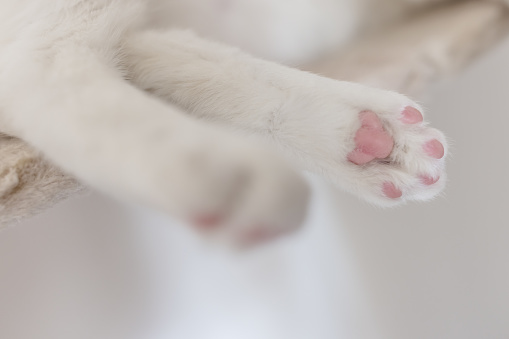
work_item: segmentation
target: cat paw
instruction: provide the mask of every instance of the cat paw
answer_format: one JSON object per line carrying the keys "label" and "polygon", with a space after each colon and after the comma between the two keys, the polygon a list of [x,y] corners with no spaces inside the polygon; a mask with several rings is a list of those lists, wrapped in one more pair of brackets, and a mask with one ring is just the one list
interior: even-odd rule
{"label": "cat paw", "polygon": [[445,168],[445,159],[447,152],[446,138],[441,132],[428,126],[419,105],[401,94],[368,87],[357,84],[322,78],[311,78],[312,84],[292,97],[292,105],[280,115],[279,119],[285,123],[278,127],[278,137],[282,144],[290,149],[291,159],[304,169],[325,176],[338,186],[376,205],[389,206],[413,200],[427,200],[433,198],[444,188],[446,179]]}
{"label": "cat paw", "polygon": [[249,143],[245,143],[241,140],[229,140],[215,137],[214,144],[203,145],[200,151],[191,156],[185,170],[188,181],[179,191],[180,215],[190,223],[199,232],[213,241],[235,247],[248,247],[271,240],[292,232],[300,227],[306,214],[309,195],[309,189],[305,181],[270,152]]}
{"label": "cat paw", "polygon": [[359,126],[353,137],[354,146],[347,157],[351,171],[356,173],[352,189],[369,201],[382,205],[392,205],[410,200],[427,200],[433,198],[444,188],[445,182],[444,162],[447,146],[444,135],[436,129],[428,127],[420,110],[416,104],[405,106],[402,110],[384,114],[378,114],[374,111],[368,110],[358,113],[358,122]]}

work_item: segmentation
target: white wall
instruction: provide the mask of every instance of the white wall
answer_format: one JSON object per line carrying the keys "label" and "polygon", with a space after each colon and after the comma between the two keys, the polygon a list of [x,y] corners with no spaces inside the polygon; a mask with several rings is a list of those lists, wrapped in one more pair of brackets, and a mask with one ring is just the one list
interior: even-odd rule
{"label": "white wall", "polygon": [[448,135],[453,146],[448,164],[449,184],[444,196],[431,203],[412,205],[389,211],[372,210],[343,194],[337,194],[338,213],[343,216],[345,228],[363,271],[363,280],[369,283],[370,298],[376,303],[377,312],[388,338],[397,339],[462,338],[509,338],[509,177],[509,39],[500,48],[477,62],[463,75],[435,89],[426,104],[431,121]]}
{"label": "white wall", "polygon": [[14,339],[140,338],[210,339],[362,338],[413,339],[446,338],[450,339],[509,338],[509,222],[507,217],[509,181],[509,132],[509,44],[508,40],[501,48],[478,62],[462,76],[436,89],[427,104],[432,124],[446,132],[453,142],[453,155],[449,161],[449,186],[444,196],[431,203],[415,204],[392,210],[377,210],[318,182],[311,215],[304,231],[288,240],[254,253],[232,255],[204,244],[184,227],[159,216],[117,204],[98,196],[69,202],[20,226],[0,232],[0,338]]}

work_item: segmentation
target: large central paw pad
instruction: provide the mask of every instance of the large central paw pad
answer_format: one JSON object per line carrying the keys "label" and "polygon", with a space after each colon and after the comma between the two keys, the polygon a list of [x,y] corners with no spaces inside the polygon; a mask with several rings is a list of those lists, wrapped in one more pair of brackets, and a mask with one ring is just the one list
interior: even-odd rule
{"label": "large central paw pad", "polygon": [[364,111],[359,114],[360,126],[354,135],[355,148],[348,154],[348,160],[365,174],[366,179],[362,190],[368,189],[368,184],[371,191],[372,201],[379,203],[384,200],[386,204],[408,199],[413,200],[425,200],[434,196],[444,187],[444,158],[446,153],[445,138],[439,131],[426,126],[421,111],[414,107],[409,106],[397,115],[385,115],[381,117],[373,111]]}
{"label": "large central paw pad", "polygon": [[375,113],[367,111],[360,113],[361,127],[357,132],[355,137],[356,149],[350,153],[348,159],[352,162],[358,165],[363,165],[375,159],[382,159],[388,157],[393,150],[394,142],[393,138],[384,130],[382,123]]}

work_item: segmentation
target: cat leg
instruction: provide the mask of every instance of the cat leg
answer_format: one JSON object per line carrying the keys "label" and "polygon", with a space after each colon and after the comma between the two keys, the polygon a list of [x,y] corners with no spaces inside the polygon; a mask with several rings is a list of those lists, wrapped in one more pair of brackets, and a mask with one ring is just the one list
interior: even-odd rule
{"label": "cat leg", "polygon": [[11,61],[0,77],[0,101],[2,105],[1,123],[14,135],[25,140],[41,151],[53,162],[97,189],[125,200],[141,202],[193,222],[201,229],[226,240],[245,244],[292,230],[300,224],[305,213],[308,190],[301,178],[263,148],[182,114],[180,110],[149,96],[124,80],[121,73],[100,61],[95,52],[79,46],[60,46],[55,56],[21,53]]}
{"label": "cat leg", "polygon": [[134,35],[127,39],[124,45],[125,61],[129,79],[140,88],[183,108],[197,117],[240,128],[273,141],[287,155],[305,169],[327,176],[340,186],[376,204],[387,206],[410,200],[425,200],[436,196],[445,185],[444,158],[447,148],[444,135],[423,122],[422,107],[402,95],[345,82],[336,81],[253,58],[234,49],[200,39],[188,32],[170,31],[166,32],[147,32]]}

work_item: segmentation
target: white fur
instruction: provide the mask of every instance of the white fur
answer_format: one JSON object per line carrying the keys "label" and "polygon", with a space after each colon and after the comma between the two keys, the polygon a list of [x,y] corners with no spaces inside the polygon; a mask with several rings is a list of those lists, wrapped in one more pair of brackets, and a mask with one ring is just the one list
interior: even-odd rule
{"label": "white fur", "polygon": [[[390,179],[404,190],[405,200],[423,200],[435,196],[444,184],[431,189],[419,184],[417,177],[420,173],[440,174],[443,170],[443,161],[433,164],[422,153],[421,143],[432,136],[446,143],[441,132],[424,127],[409,127],[400,123],[398,117],[405,106],[419,106],[402,95],[344,82],[334,81],[249,56],[238,50],[198,38],[194,34],[170,27],[190,25],[216,39],[239,45],[260,56],[290,63],[299,63],[346,42],[364,24],[360,19],[366,4],[350,0],[253,1],[243,0],[178,1],[132,0],[23,0],[15,2],[2,0],[0,7],[0,122],[2,130],[26,140],[63,168],[91,185],[112,195],[149,204],[186,219],[202,213],[229,213],[228,227],[250,228],[256,225],[269,225],[284,230],[299,224],[305,209],[307,190],[303,181],[262,145],[256,145],[217,125],[221,124],[262,137],[302,168],[325,175],[341,186],[372,202],[384,205],[394,204],[381,193],[382,183]],[[359,167],[347,162],[347,155],[354,147],[353,137],[359,126],[358,115],[363,109],[377,112],[397,146],[391,156],[397,165],[375,164]],[[217,8],[215,23],[197,9]],[[286,17],[292,8],[300,17]],[[261,24],[269,13],[273,15],[266,25]],[[299,48],[300,38],[308,48]],[[245,231],[235,229],[233,235]]]}

